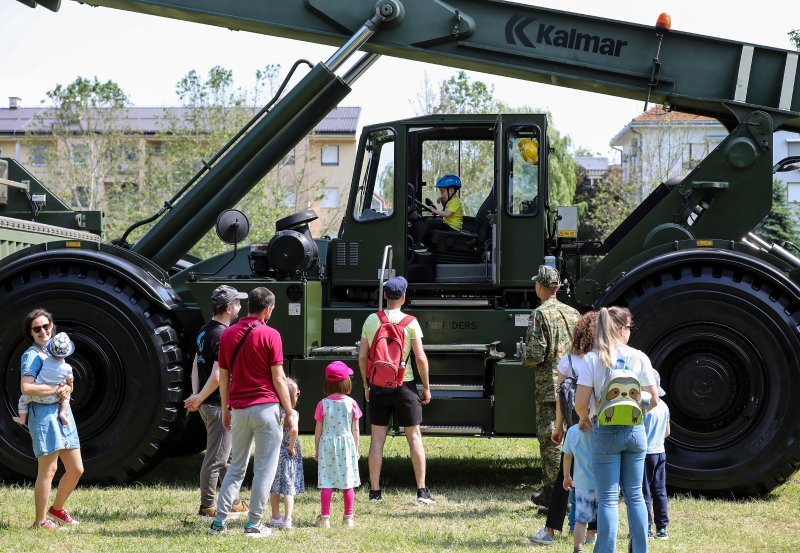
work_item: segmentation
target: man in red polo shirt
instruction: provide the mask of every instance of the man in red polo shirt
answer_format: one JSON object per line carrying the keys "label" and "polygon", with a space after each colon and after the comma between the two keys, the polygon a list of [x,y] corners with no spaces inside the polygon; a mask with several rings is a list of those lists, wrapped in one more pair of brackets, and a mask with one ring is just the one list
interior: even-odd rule
{"label": "man in red polo shirt", "polygon": [[269,536],[271,531],[261,520],[268,494],[276,472],[282,435],[280,406],[287,414],[292,409],[283,366],[283,353],[280,333],[266,324],[275,306],[275,296],[266,287],[252,289],[248,296],[248,315],[223,331],[219,344],[220,392],[223,426],[232,432],[231,461],[221,487],[215,518],[210,527],[211,534],[222,534],[226,529],[225,521],[238,494],[248,465],[252,444],[255,440],[254,471],[248,520],[244,529],[245,536],[257,538]]}

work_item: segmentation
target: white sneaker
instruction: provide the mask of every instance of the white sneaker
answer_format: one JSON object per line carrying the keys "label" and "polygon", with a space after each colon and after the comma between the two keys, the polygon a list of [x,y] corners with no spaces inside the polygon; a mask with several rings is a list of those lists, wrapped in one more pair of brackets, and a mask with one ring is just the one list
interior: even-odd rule
{"label": "white sneaker", "polygon": [[247,522],[244,528],[244,536],[251,538],[261,538],[268,537],[272,535],[272,530],[261,522],[255,523]]}
{"label": "white sneaker", "polygon": [[270,518],[269,521],[269,526],[276,527],[282,527],[285,521],[284,517],[282,515],[281,517],[275,518]]}
{"label": "white sneaker", "polygon": [[331,528],[330,523],[330,517],[328,516],[318,515],[314,525],[319,528],[324,528],[328,529]]}
{"label": "white sneaker", "polygon": [[354,515],[344,515],[343,518],[343,525],[348,528],[353,528],[354,526]]}
{"label": "white sneaker", "polygon": [[281,529],[284,530],[291,530],[293,527],[293,523],[291,519],[286,519],[288,520],[284,520],[283,524],[281,525]]}
{"label": "white sneaker", "polygon": [[552,545],[554,542],[554,538],[547,531],[547,527],[542,527],[541,529],[531,536],[531,542],[541,545]]}

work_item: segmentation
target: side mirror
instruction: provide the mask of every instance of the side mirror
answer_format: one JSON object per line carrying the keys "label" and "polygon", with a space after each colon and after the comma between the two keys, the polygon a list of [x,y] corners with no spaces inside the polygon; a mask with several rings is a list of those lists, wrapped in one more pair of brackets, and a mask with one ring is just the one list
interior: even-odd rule
{"label": "side mirror", "polygon": [[218,217],[216,223],[216,232],[219,238],[224,242],[228,244],[237,244],[243,241],[249,235],[249,222],[246,216],[241,211],[234,209],[229,209],[222,212]]}

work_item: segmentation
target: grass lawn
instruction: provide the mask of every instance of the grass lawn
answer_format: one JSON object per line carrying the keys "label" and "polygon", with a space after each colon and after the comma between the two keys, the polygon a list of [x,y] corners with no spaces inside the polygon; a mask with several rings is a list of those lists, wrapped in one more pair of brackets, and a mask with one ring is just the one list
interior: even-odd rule
{"label": "grass lawn", "polygon": [[[404,437],[387,439],[382,504],[369,504],[365,487],[356,494],[356,528],[348,531],[339,525],[342,509],[341,495],[334,495],[331,519],[334,527],[328,532],[311,527],[318,511],[318,494],[313,488],[297,498],[294,529],[260,541],[244,538],[241,531],[244,521],[231,521],[227,536],[210,536],[206,532],[209,523],[194,516],[198,507],[197,477],[203,454],[167,459],[157,469],[135,484],[127,487],[79,487],[67,506],[82,523],[79,527],[55,534],[27,530],[33,519],[33,492],[31,486],[0,486],[0,550],[25,552],[114,551],[180,552],[221,551],[427,551],[444,549],[459,551],[528,551],[541,548],[528,542],[529,535],[544,524],[527,499],[541,472],[536,439],[490,439],[426,438],[428,457],[428,484],[438,503],[431,506],[418,506]],[[651,542],[651,552],[748,552],[797,551],[796,536],[800,535],[800,477],[796,476],[787,484],[764,498],[744,501],[709,500],[680,496],[670,498],[670,540]],[[572,538],[565,535],[558,539],[550,551],[572,551]],[[362,438],[361,476],[367,481],[366,456],[369,437]],[[305,459],[306,479],[315,481],[315,462]],[[313,451],[312,437],[302,437],[305,454]],[[242,491],[245,498],[249,497],[249,477]],[[626,536],[623,511],[620,537]],[[617,548],[623,553],[626,545],[621,539]]]}

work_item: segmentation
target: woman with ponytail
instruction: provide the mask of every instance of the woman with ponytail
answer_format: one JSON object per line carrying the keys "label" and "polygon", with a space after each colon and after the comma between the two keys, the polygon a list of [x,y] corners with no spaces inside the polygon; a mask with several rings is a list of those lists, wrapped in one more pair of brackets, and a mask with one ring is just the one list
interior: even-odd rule
{"label": "woman with ponytail", "polygon": [[621,307],[601,308],[598,314],[594,350],[585,356],[585,361],[578,369],[578,384],[574,406],[580,418],[580,429],[592,431],[592,449],[598,506],[598,531],[594,553],[613,553],[616,549],[616,538],[618,526],[618,509],[619,487],[623,488],[628,514],[632,553],[647,553],[647,513],[642,491],[644,464],[647,447],[645,430],[643,424],[599,426],[596,412],[604,385],[611,370],[620,359],[639,382],[641,390],[651,392],[652,400],[651,409],[657,404],[658,393],[651,373],[652,365],[646,354],[627,345],[633,325],[630,311]]}

